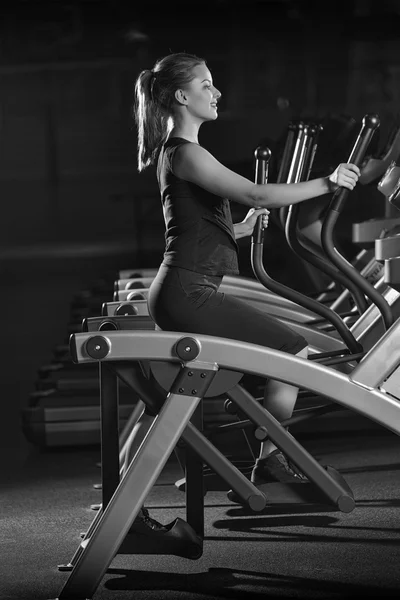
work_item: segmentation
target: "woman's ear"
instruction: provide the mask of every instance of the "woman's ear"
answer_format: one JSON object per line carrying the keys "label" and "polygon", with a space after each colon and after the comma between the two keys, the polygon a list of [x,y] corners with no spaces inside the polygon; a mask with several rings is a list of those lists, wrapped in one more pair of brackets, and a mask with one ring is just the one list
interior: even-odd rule
{"label": "woman's ear", "polygon": [[182,89],[178,89],[175,93],[175,98],[178,102],[179,104],[186,105],[187,103],[187,98],[183,90]]}

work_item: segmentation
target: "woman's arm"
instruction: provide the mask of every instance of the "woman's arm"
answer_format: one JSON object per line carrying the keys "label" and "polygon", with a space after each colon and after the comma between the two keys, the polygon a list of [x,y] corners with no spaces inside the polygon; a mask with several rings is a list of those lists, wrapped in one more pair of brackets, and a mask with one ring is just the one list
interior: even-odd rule
{"label": "woman's arm", "polygon": [[297,203],[335,191],[339,187],[345,187],[351,190],[355,187],[361,172],[357,166],[350,164],[342,164],[328,177],[324,177],[304,182],[287,184],[281,183],[256,184],[219,163],[205,148],[193,143],[181,145],[176,151],[173,162],[173,170],[176,176],[193,183],[220,197],[226,197],[233,201],[257,208],[277,208]]}
{"label": "woman's arm", "polygon": [[233,225],[234,229],[235,239],[238,239],[252,235],[255,226],[257,222],[259,216],[262,216],[262,228],[265,229],[267,228],[269,219],[269,211],[266,209],[257,209],[251,208],[246,215],[242,222],[236,223]]}

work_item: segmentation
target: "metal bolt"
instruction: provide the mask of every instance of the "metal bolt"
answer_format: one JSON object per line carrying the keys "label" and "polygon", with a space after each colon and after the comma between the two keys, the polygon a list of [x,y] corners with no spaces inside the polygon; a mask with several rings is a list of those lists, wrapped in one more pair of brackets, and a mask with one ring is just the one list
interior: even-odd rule
{"label": "metal bolt", "polygon": [[100,345],[96,345],[95,348],[96,351],[98,351],[102,348],[101,347]]}
{"label": "metal bolt", "polygon": [[201,373],[201,378],[205,378],[206,376],[206,374],[205,373]]}
{"label": "metal bolt", "polygon": [[192,389],[191,393],[194,395],[198,392],[197,391],[196,389]]}
{"label": "metal bolt", "polygon": [[182,388],[179,388],[179,392],[182,393],[184,392],[184,388],[180,387]]}
{"label": "metal bolt", "polygon": [[191,376],[189,377],[193,376],[193,372],[189,371],[188,374],[188,376]]}
{"label": "metal bolt", "polygon": [[185,351],[188,352],[192,351],[191,350],[191,348],[192,347],[189,346],[185,347]]}

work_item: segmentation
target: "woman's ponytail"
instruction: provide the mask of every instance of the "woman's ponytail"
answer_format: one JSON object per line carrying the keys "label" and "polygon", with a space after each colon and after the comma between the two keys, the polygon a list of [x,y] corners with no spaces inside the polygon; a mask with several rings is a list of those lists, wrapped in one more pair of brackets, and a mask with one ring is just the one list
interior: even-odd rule
{"label": "woman's ponytail", "polygon": [[149,70],[145,70],[140,73],[135,85],[135,99],[134,114],[137,128],[138,144],[138,171],[141,171],[155,162],[159,148],[167,138],[168,132],[168,119],[164,114],[154,96],[155,80],[156,76],[154,72]]}

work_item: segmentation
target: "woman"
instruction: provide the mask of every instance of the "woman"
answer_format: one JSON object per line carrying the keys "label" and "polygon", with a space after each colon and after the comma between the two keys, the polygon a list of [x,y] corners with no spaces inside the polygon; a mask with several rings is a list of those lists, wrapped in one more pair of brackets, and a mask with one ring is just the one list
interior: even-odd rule
{"label": "woman", "polygon": [[[358,167],[351,164],[340,164],[330,176],[293,184],[256,184],[225,167],[199,144],[198,136],[201,123],[218,119],[218,104],[221,94],[215,86],[205,60],[186,53],[175,53],[158,60],[153,69],[142,71],[137,79],[135,89],[135,116],[138,132],[138,172],[152,165],[156,165],[166,230],[166,243],[163,261],[149,291],[148,303],[151,316],[161,329],[219,336],[259,344],[307,358],[307,341],[282,323],[236,298],[217,291],[225,274],[239,274],[236,239],[252,234],[257,218],[262,215],[264,228],[268,222],[269,209],[290,205],[333,192],[340,186],[353,190],[360,174]],[[269,439],[261,444],[260,453],[251,475],[251,481],[257,485],[274,481],[299,482],[306,479]],[[279,422],[291,416],[296,402],[298,389],[285,383],[269,380],[265,386],[264,406]],[[232,224],[230,200],[248,206],[249,211],[242,223]]]}

